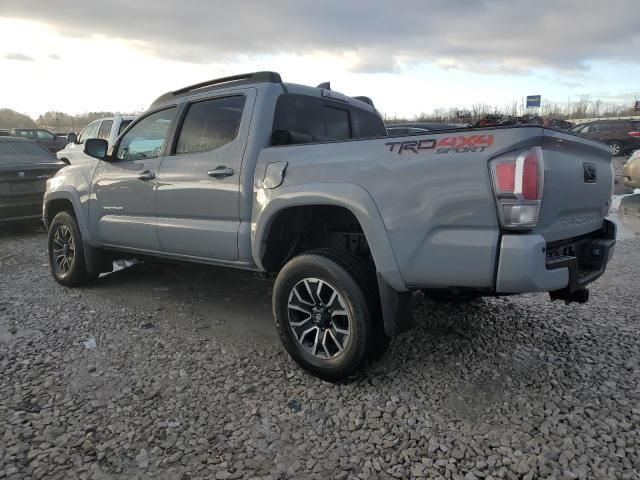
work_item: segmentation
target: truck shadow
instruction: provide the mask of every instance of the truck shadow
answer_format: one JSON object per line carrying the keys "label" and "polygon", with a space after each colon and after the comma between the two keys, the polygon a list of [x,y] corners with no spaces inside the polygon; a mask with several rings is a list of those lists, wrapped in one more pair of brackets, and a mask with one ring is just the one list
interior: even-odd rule
{"label": "truck shadow", "polygon": [[[441,302],[413,297],[414,329],[394,339],[388,352],[382,359],[369,365],[363,372],[345,383],[345,387],[379,393],[383,399],[397,394],[408,381],[419,385],[430,400],[440,405],[440,413],[450,418],[462,418],[471,422],[482,421],[486,413],[501,402],[518,398],[524,385],[529,396],[543,395],[541,388],[545,381],[547,369],[552,367],[559,345],[564,347],[562,355],[571,355],[572,345],[564,339],[562,327],[555,325],[554,308],[539,308],[549,300],[541,295],[527,295],[522,297],[478,299],[467,303]],[[225,342],[238,353],[259,345],[274,352],[282,350],[273,322],[271,307],[272,280],[262,279],[254,273],[201,265],[145,262],[115,272],[98,279],[100,296],[122,305],[154,312],[152,322],[165,322],[189,336],[216,338]],[[288,356],[282,355],[274,368],[285,372],[298,368]],[[565,366],[565,373],[569,375],[579,364]],[[433,378],[438,378],[438,391],[431,391]],[[544,335],[540,335],[540,322],[545,324]],[[314,384],[316,379],[308,377],[303,382]]]}

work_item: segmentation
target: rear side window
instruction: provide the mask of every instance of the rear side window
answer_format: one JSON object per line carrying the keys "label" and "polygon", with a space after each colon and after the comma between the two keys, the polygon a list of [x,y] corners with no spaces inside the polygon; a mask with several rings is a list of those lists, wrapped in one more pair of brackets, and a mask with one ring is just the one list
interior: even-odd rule
{"label": "rear side window", "polygon": [[237,137],[242,117],[246,97],[239,95],[198,102],[190,105],[184,119],[178,138],[176,149],[176,154],[192,153],[213,150],[231,142]]}
{"label": "rear side window", "polygon": [[330,138],[352,138],[349,112],[350,111],[326,106],[324,107],[325,119],[326,136]]}
{"label": "rear side window", "polygon": [[0,165],[11,163],[32,163],[49,162],[54,161],[54,157],[47,150],[36,144],[28,142],[15,141],[13,142],[0,142]]}
{"label": "rear side window", "polygon": [[34,138],[33,132],[29,130],[16,130],[16,135],[23,138],[32,139]]}
{"label": "rear side window", "polygon": [[55,138],[53,134],[45,130],[37,130],[37,136],[39,140],[54,140],[54,138]]}
{"label": "rear side window", "polygon": [[629,121],[614,121],[616,122],[611,122],[611,129],[616,130],[629,131],[631,126]]}
{"label": "rear side window", "polygon": [[311,142],[380,136],[386,136],[386,131],[382,119],[377,115],[344,103],[312,96],[293,94],[282,94],[278,99],[274,115],[273,132],[289,132],[289,138],[294,137],[300,139],[289,143]]}
{"label": "rear side window", "polygon": [[104,120],[100,126],[97,136],[97,138],[107,140],[109,139],[111,129],[113,124],[113,120]]}
{"label": "rear side window", "polygon": [[353,138],[366,138],[382,136],[386,136],[386,129],[382,118],[376,114],[365,110],[353,109],[352,112],[352,126]]}

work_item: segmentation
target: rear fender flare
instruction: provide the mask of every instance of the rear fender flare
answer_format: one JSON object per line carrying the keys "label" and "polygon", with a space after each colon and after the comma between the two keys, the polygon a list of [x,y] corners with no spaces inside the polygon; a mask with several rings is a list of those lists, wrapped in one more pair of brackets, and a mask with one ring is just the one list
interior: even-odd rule
{"label": "rear fender flare", "polygon": [[319,183],[298,185],[274,189],[259,189],[256,195],[253,212],[252,227],[252,256],[259,269],[265,270],[261,262],[266,246],[269,230],[278,213],[287,208],[296,206],[327,205],[343,207],[350,211],[360,223],[367,240],[376,268],[386,335],[393,336],[409,329],[411,325],[410,294],[401,275],[381,216],[373,200],[367,191],[359,185],[343,183]]}

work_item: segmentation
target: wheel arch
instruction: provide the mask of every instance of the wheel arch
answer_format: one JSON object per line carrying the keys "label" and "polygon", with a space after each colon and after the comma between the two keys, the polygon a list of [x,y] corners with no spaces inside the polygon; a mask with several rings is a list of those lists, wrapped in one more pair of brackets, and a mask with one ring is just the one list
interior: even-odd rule
{"label": "wheel arch", "polygon": [[91,244],[91,238],[85,215],[82,214],[80,198],[77,192],[65,190],[57,190],[47,194],[44,200],[43,207],[43,220],[47,230],[56,214],[66,211],[72,214],[76,221],[81,234],[86,265],[89,272],[104,272],[111,271],[111,263],[108,256],[102,251]]}
{"label": "wheel arch", "polygon": [[47,229],[55,216],[62,211],[68,211],[74,215],[84,239],[89,239],[89,233],[85,219],[81,213],[79,196],[75,193],[65,190],[60,190],[48,193],[45,197],[43,205],[43,220]]}
{"label": "wheel arch", "polygon": [[267,251],[270,232],[278,218],[293,208],[319,206],[339,207],[347,211],[358,221],[367,242],[375,266],[382,306],[385,331],[390,337],[410,328],[411,324],[410,301],[410,293],[402,277],[382,218],[373,200],[367,191],[358,185],[342,183],[338,184],[322,184],[306,184],[258,192],[258,199],[262,195],[264,201],[254,209],[256,217],[252,223],[252,255],[255,263],[262,271],[268,271],[263,262]]}
{"label": "wheel arch", "polygon": [[293,208],[300,207],[326,206],[342,208],[350,213],[358,222],[365,236],[375,264],[376,270],[398,291],[406,290],[406,285],[402,278],[383,222],[379,212],[373,200],[365,189],[357,185],[346,184],[307,184],[279,189],[275,191],[276,195],[272,196],[261,209],[256,219],[252,223],[252,256],[257,266],[262,270],[267,270],[262,261],[267,248],[267,241],[270,231],[278,217]]}

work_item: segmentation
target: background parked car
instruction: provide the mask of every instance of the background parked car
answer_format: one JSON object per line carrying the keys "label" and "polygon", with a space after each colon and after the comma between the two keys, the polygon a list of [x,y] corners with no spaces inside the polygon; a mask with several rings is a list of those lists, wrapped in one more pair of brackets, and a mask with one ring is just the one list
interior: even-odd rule
{"label": "background parked car", "polygon": [[12,137],[0,137],[0,221],[26,219],[32,218],[37,219],[42,218],[42,207],[46,181],[66,164],[58,161],[52,153],[39,144],[29,140]]}
{"label": "background parked car", "polygon": [[623,180],[626,187],[635,188],[640,188],[640,150],[636,150],[630,158],[624,167],[623,172]]}
{"label": "background parked car", "polygon": [[11,132],[8,130],[3,129],[1,130],[0,131],[0,137],[9,136],[11,136]]}
{"label": "background parked car", "polygon": [[24,128],[15,128],[11,130],[11,135],[13,136],[32,140],[42,145],[49,150],[54,153],[62,149],[66,145],[67,141],[66,137],[60,138],[48,130],[44,129]]}
{"label": "background parked car", "polygon": [[133,116],[116,116],[114,117],[108,117],[99,119],[92,122],[84,128],[78,136],[71,134],[68,137],[68,143],[63,149],[57,152],[57,157],[62,160],[71,163],[91,159],[83,151],[83,145],[86,140],[92,138],[98,138],[106,140],[111,145],[119,135],[137,117]]}
{"label": "background parked car", "polygon": [[592,139],[601,141],[611,146],[614,156],[619,156],[636,149],[640,149],[640,120],[599,120],[578,125],[570,130],[570,132]]}

